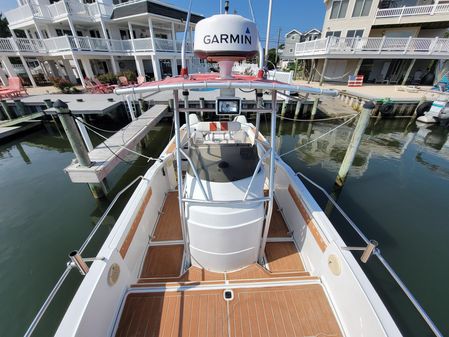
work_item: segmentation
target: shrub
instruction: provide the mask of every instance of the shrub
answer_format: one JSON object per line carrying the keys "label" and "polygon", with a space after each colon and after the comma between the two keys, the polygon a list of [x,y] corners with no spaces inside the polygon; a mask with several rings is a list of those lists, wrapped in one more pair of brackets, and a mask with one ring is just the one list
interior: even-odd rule
{"label": "shrub", "polygon": [[116,75],[112,73],[106,73],[104,74],[98,75],[97,77],[100,82],[106,84],[117,84],[118,79]]}
{"label": "shrub", "polygon": [[53,84],[53,85],[64,93],[73,93],[73,90],[71,90],[74,85],[74,84],[67,80],[63,78],[57,77],[54,77],[50,78],[50,80]]}
{"label": "shrub", "polygon": [[129,70],[125,70],[119,73],[117,76],[125,76],[129,81],[133,81],[133,82],[137,80],[137,77],[135,72],[131,70],[127,69]]}

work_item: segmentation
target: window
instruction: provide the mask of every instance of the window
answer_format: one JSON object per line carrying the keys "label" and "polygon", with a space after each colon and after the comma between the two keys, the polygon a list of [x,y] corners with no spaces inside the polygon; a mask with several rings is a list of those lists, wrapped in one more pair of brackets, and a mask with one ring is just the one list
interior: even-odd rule
{"label": "window", "polygon": [[348,30],[347,35],[348,38],[362,37],[363,35],[363,30]]}
{"label": "window", "polygon": [[289,50],[290,53],[293,53],[293,49],[291,47]]}
{"label": "window", "polygon": [[352,17],[368,16],[372,5],[372,0],[356,0],[356,1],[352,15]]}
{"label": "window", "polygon": [[346,16],[346,12],[348,7],[348,4],[349,0],[334,0],[332,3],[332,7],[331,12],[330,19],[344,18]]}
{"label": "window", "polygon": [[330,31],[326,33],[326,37],[340,37],[341,35],[341,31]]}

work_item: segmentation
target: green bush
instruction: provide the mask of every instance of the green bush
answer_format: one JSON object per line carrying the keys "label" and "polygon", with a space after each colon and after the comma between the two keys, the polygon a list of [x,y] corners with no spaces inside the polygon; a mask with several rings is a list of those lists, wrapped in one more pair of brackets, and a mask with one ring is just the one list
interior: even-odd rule
{"label": "green bush", "polygon": [[130,70],[125,70],[121,72],[116,76],[125,76],[129,81],[133,81],[133,82],[137,80],[137,77],[134,71]]}
{"label": "green bush", "polygon": [[118,79],[116,75],[112,73],[106,73],[104,74],[98,75],[97,78],[101,83],[108,84],[117,84]]}
{"label": "green bush", "polygon": [[49,79],[53,84],[53,85],[64,93],[74,93],[74,90],[71,89],[74,87],[74,84],[71,82],[63,78],[57,77],[53,77]]}

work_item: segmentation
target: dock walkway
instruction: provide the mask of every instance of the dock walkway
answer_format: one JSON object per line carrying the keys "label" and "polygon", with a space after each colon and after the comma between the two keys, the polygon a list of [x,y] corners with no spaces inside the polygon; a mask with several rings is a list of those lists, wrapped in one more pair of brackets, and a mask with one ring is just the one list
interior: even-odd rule
{"label": "dock walkway", "polygon": [[159,121],[168,112],[168,105],[155,105],[136,119],[89,152],[89,157],[93,164],[92,166],[88,167],[81,166],[77,163],[73,163],[64,169],[74,183],[99,183],[118,165],[122,158],[128,153],[127,149],[134,149],[139,141],[143,139],[151,127],[155,126]]}
{"label": "dock walkway", "polygon": [[36,113],[19,117],[12,120],[0,121],[0,140],[35,127],[39,125],[41,121],[34,120],[44,116],[43,112]]}

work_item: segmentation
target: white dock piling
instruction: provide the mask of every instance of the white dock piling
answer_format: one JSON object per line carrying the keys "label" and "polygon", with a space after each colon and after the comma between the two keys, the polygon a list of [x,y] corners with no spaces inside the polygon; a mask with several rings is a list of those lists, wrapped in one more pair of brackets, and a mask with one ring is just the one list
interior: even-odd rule
{"label": "white dock piling", "polygon": [[351,167],[359,147],[365,130],[370,120],[370,117],[375,106],[374,102],[366,102],[364,105],[358,121],[352,136],[344,158],[336,179],[336,184],[341,187],[343,186],[350,168]]}
{"label": "white dock piling", "polygon": [[[53,106],[56,110],[58,116],[65,131],[71,146],[77,159],[80,166],[88,167],[92,165],[92,163],[89,157],[87,149],[84,143],[81,135],[75,123],[74,119],[69,110],[67,104],[60,100],[56,100]],[[104,184],[93,184],[89,183],[88,185],[92,193],[95,198],[103,198],[106,192]]]}

